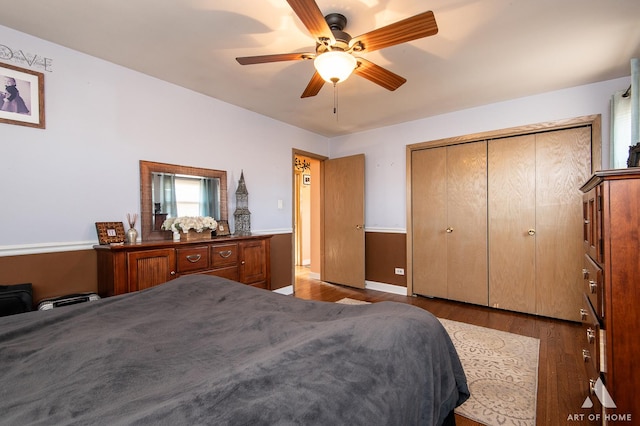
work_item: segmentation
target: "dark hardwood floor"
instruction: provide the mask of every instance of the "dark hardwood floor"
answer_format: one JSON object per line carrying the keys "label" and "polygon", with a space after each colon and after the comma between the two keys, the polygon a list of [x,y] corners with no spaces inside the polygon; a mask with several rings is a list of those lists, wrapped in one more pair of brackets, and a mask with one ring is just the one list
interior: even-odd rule
{"label": "dark hardwood floor", "polygon": [[[540,354],[539,358],[537,408],[536,421],[537,425],[579,425],[598,424],[588,421],[588,413],[581,408],[586,396],[585,366],[580,356],[584,338],[581,324],[450,301],[420,297],[409,297],[371,290],[363,290],[321,282],[309,277],[308,269],[301,267],[296,271],[295,296],[302,299],[334,302],[346,297],[372,302],[393,301],[411,304],[427,310],[438,317],[495,329],[540,339]],[[456,415],[457,425],[478,425],[478,423]],[[583,413],[583,420],[578,420]]]}

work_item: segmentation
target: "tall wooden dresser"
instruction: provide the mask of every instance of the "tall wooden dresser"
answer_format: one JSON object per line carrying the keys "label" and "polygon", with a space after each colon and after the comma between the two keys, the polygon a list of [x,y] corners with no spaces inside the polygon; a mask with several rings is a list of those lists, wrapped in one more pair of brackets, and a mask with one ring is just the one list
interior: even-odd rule
{"label": "tall wooden dresser", "polygon": [[591,404],[594,415],[599,414],[604,423],[625,420],[640,419],[640,398],[637,393],[640,382],[640,370],[637,359],[640,355],[640,168],[597,171],[581,189],[583,193],[584,232],[583,303],[581,314],[584,330],[584,344],[581,355],[584,360],[588,376],[585,388],[585,408]]}

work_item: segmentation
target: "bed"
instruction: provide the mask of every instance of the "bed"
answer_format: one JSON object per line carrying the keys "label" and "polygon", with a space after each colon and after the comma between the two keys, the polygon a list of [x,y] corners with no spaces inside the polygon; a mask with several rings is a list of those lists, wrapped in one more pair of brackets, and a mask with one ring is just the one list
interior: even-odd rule
{"label": "bed", "polygon": [[436,425],[451,417],[452,410],[469,397],[465,376],[453,344],[437,319],[425,310],[402,303],[386,302],[357,306],[296,299],[213,276],[191,274],[143,291],[45,311],[34,311],[0,319],[0,424],[37,424],[272,425]]}

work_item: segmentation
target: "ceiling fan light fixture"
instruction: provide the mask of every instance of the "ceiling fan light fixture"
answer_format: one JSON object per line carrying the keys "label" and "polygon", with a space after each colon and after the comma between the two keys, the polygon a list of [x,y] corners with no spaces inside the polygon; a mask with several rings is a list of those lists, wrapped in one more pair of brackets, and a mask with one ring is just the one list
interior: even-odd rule
{"label": "ceiling fan light fixture", "polygon": [[358,64],[354,56],[346,52],[338,50],[334,50],[323,53],[317,56],[314,61],[314,65],[317,71],[324,80],[331,83],[339,83],[347,79],[351,74]]}

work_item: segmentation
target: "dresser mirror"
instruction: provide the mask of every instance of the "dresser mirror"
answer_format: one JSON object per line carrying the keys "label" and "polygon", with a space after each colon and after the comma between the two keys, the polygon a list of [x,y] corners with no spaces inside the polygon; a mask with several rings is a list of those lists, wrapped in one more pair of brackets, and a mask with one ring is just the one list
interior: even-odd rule
{"label": "dresser mirror", "polygon": [[210,216],[217,220],[228,220],[227,214],[227,182],[226,171],[200,168],[145,161],[141,160],[140,165],[141,199],[141,228],[143,241],[162,240],[167,240],[172,238],[171,232],[161,230],[162,224],[166,218],[180,216]]}

